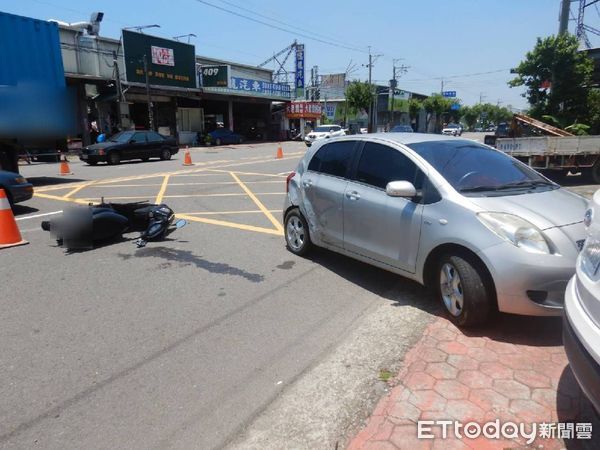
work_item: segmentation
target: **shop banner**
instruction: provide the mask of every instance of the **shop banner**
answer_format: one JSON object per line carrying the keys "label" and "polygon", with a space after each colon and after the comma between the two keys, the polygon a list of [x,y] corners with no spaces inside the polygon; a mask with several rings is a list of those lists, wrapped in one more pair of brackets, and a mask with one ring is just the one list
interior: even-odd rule
{"label": "shop banner", "polygon": [[305,85],[304,81],[305,75],[305,60],[304,45],[300,44],[296,46],[296,50],[295,73],[295,78],[296,98],[300,98],[304,97],[304,89]]}
{"label": "shop banner", "polygon": [[195,47],[192,45],[127,30],[122,30],[126,78],[128,82],[146,83],[143,60],[146,56],[149,83],[153,85],[172,86],[186,88],[197,88],[195,53]]}
{"label": "shop banner", "polygon": [[289,85],[269,82],[261,80],[257,80],[245,78],[231,77],[230,88],[237,91],[245,91],[268,96],[274,96],[286,98],[291,98],[291,90]]}
{"label": "shop banner", "polygon": [[201,87],[228,87],[230,65],[212,65],[210,66],[199,66],[198,70],[199,78],[199,83]]}
{"label": "shop banner", "polygon": [[323,107],[321,103],[315,102],[294,102],[286,105],[286,116],[291,119],[299,118],[312,119],[317,119],[321,117],[323,113]]}

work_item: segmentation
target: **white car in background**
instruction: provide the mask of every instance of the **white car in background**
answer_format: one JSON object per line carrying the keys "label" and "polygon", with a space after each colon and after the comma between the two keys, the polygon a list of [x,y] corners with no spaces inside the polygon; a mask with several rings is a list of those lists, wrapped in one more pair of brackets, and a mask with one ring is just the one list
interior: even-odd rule
{"label": "white car in background", "polygon": [[589,209],[585,214],[584,222],[587,227],[587,237],[582,251],[577,259],[576,273],[567,286],[565,297],[565,306],[563,322],[563,341],[572,371],[582,389],[596,409],[600,414],[600,190],[595,193]]}
{"label": "white car in background", "polygon": [[318,126],[305,137],[305,144],[310,147],[314,142],[322,139],[326,139],[334,137],[343,136],[346,134],[342,127],[338,125],[322,125]]}
{"label": "white car in background", "polygon": [[461,126],[457,124],[452,123],[447,125],[447,126],[443,128],[442,133],[444,135],[460,136],[462,133],[462,128]]}

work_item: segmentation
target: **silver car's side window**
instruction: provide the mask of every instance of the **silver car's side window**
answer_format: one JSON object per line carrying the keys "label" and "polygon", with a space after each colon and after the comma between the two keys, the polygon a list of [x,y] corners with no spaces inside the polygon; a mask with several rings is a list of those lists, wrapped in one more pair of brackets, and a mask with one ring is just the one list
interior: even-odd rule
{"label": "silver car's side window", "polygon": [[414,184],[416,189],[421,189],[423,177],[418,175],[420,171],[412,160],[396,149],[380,144],[371,142],[367,142],[364,146],[356,172],[356,181],[381,189],[385,189],[388,183],[392,181],[409,181]]}
{"label": "silver car's side window", "polygon": [[341,141],[324,145],[314,155],[309,163],[308,170],[337,177],[346,177],[349,169],[354,151],[355,141]]}

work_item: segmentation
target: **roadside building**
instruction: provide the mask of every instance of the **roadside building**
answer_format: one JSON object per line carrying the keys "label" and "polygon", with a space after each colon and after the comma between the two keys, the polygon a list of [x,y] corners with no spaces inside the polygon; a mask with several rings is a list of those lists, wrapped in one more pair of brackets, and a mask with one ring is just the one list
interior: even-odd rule
{"label": "roadside building", "polygon": [[254,133],[272,139],[280,139],[286,129],[285,122],[280,114],[281,104],[291,101],[292,92],[289,85],[272,82],[272,70],[210,58],[197,56],[196,60],[199,76],[199,85],[203,91],[202,100],[202,107],[206,131],[210,131],[220,125],[251,138]]}
{"label": "roadside building", "polygon": [[222,126],[244,135],[251,132],[263,139],[279,139],[285,126],[280,114],[272,114],[272,109],[282,109],[278,104],[291,101],[290,86],[271,83],[272,71],[227,61],[196,55],[193,45],[124,29],[119,40],[90,34],[82,28],[59,22],[61,50],[67,84],[77,92],[77,135],[72,141],[72,146],[90,144],[98,133],[113,133],[118,130],[131,128],[146,129],[153,128],[163,134],[177,137],[179,144],[191,144],[198,141],[202,134]]}
{"label": "roadside building", "polygon": [[[348,129],[357,130],[368,127],[368,113],[365,109],[357,111],[346,106],[345,91],[349,83],[345,74],[330,74],[320,76],[318,85],[313,86],[308,88],[307,94],[312,100],[322,105],[322,114],[320,121],[338,124]],[[376,85],[374,125],[375,129],[381,131],[390,129],[396,125],[402,124],[411,125],[415,131],[425,131],[425,111],[421,112],[418,117],[409,117],[408,101],[412,98],[422,100],[428,96],[417,93],[396,88],[393,93],[388,86]]]}

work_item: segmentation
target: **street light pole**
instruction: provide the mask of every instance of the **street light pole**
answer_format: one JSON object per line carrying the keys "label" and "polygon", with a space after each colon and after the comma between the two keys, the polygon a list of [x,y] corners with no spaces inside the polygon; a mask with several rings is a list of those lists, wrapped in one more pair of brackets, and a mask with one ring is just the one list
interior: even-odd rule
{"label": "street light pole", "polygon": [[148,69],[147,56],[148,55],[144,54],[143,59],[144,70],[145,76],[146,92],[148,109],[149,129],[155,131],[154,127],[153,106],[152,105],[150,89]]}

